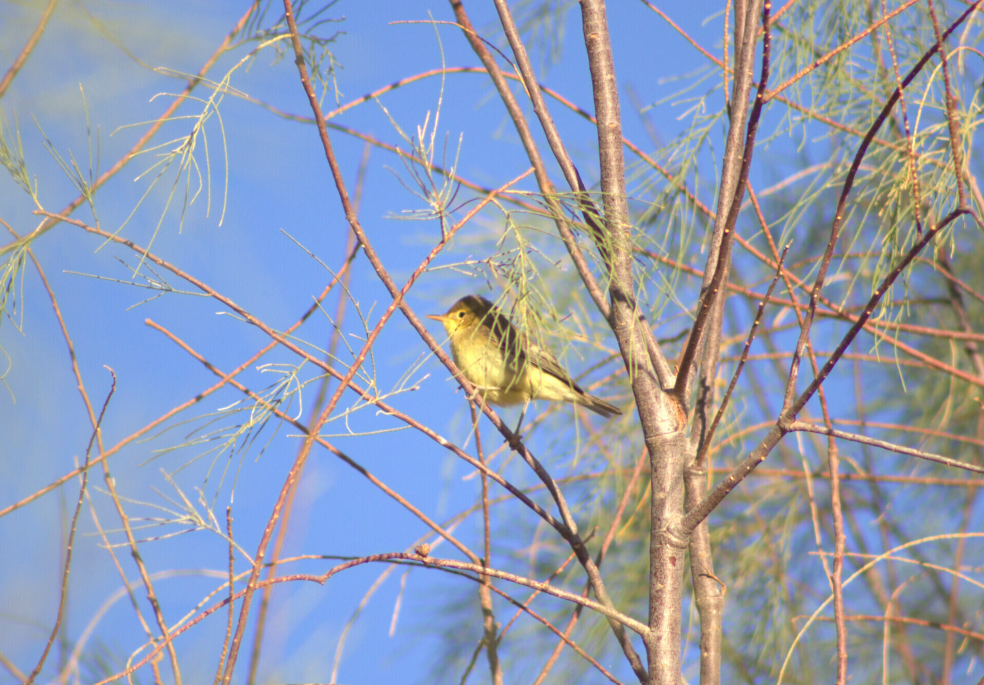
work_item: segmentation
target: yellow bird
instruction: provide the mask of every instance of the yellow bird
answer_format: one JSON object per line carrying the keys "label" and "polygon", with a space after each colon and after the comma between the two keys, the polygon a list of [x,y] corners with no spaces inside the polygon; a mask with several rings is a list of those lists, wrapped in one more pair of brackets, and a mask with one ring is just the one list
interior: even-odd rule
{"label": "yellow bird", "polygon": [[457,301],[446,314],[426,316],[442,323],[449,337],[451,350],[455,363],[464,375],[490,404],[506,406],[524,404],[523,415],[531,400],[542,400],[568,402],[583,406],[606,418],[623,413],[617,407],[584,391],[549,352],[538,347],[532,341],[523,338],[505,315],[486,298],[475,295],[467,295]]}

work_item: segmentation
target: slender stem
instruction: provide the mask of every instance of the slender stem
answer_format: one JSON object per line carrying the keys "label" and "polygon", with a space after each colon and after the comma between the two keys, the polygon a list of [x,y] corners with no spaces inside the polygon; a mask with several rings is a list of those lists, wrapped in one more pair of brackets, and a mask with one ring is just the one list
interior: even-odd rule
{"label": "slender stem", "polygon": [[86,201],[86,197],[93,194],[140,153],[161,127],[188,98],[193,90],[197,87],[221,56],[226,52],[234,37],[240,32],[259,5],[259,0],[254,0],[223,41],[194,77],[189,80],[184,90],[174,98],[171,105],[161,114],[127,153],[90,185],[87,195],[80,195],[69,203],[61,212],[50,216],[35,230],[19,239],[0,247],[0,256],[17,249],[22,245],[32,241],[58,224],[61,219],[55,217],[70,215]]}
{"label": "slender stem", "polygon": [[[480,601],[483,617],[484,644],[492,679],[494,685],[503,685],[503,676],[498,654],[498,626],[495,620],[491,595],[491,580],[488,575],[482,574],[479,589]],[[489,511],[488,477],[483,470],[481,474],[481,492],[484,540],[484,556],[482,560],[482,567],[491,567],[491,529]],[[479,415],[474,401],[469,401],[477,455],[479,462],[487,466],[482,446],[479,425]]]}
{"label": "slender stem", "polygon": [[33,51],[44,32],[58,2],[58,0],[49,0],[47,5],[43,11],[38,24],[22,50],[17,57],[0,82],[0,100],[3,97],[13,80],[19,72]]}

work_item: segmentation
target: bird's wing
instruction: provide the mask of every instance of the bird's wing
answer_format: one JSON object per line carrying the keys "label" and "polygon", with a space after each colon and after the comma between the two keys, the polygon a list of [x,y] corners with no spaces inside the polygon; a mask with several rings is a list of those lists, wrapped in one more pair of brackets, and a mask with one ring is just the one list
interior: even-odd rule
{"label": "bird's wing", "polygon": [[513,366],[522,365],[526,362],[518,332],[507,316],[502,313],[498,308],[493,306],[484,316],[483,323],[491,328],[493,339],[508,363]]}
{"label": "bird's wing", "polygon": [[555,377],[565,384],[571,387],[577,392],[582,393],[584,392],[571,378],[566,370],[550,352],[537,346],[532,341],[528,341],[528,354],[529,362],[539,368],[544,372]]}
{"label": "bird's wing", "polygon": [[578,393],[585,393],[571,378],[566,370],[548,350],[539,347],[531,339],[521,340],[521,335],[506,315],[501,312],[497,307],[492,307],[486,317],[496,336],[506,353],[507,359],[512,363],[521,365],[528,363],[533,365],[571,387]]}

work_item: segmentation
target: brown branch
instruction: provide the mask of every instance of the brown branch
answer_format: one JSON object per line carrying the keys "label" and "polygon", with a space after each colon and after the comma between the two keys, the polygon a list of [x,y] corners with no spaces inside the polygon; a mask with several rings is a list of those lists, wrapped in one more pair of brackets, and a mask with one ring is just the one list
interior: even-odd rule
{"label": "brown branch", "polygon": [[[908,167],[910,180],[912,184],[913,209],[917,230],[921,231],[921,207],[920,186],[918,170],[918,158],[915,148],[915,141],[912,134],[906,108],[904,90],[902,86],[897,53],[891,30],[891,25],[886,23],[885,28],[886,42],[891,58],[895,82],[899,90],[899,104],[907,146]],[[881,0],[881,10],[883,18],[887,13],[886,0]]]}
{"label": "brown branch", "polygon": [[[984,343],[984,335],[967,329],[961,330],[942,329],[882,320],[867,322],[865,330],[894,345],[897,341],[887,337],[876,329],[885,329],[945,339],[970,341]],[[653,252],[637,248],[634,252],[669,266],[691,276],[703,278],[706,272]],[[817,317],[834,318],[853,323],[858,317],[822,295],[819,302],[827,308],[814,310]],[[783,278],[788,279],[800,289],[806,290],[806,283],[790,271],[798,266],[822,259],[822,256],[802,261],[787,267],[783,272]],[[729,281],[725,286],[728,291],[761,301],[765,294]],[[984,297],[975,291],[970,286],[947,271],[941,271],[942,275],[950,282],[980,301],[984,302]],[[783,299],[773,296],[766,301],[772,304],[797,310],[806,310],[810,306],[791,299]],[[778,252],[771,260],[757,250],[751,249],[750,253],[773,271],[777,269]],[[918,256],[914,261],[935,267],[934,262]],[[919,351],[899,343],[899,349],[908,354]],[[962,373],[957,369],[944,364],[939,369],[949,372]],[[739,234],[735,239],[744,247],[750,247]],[[865,257],[870,256],[862,253],[841,256]]]}
{"label": "brown branch", "polygon": [[[322,575],[300,574],[277,577],[259,582],[260,588],[270,584],[304,581],[317,583],[322,585],[340,572],[369,563],[415,562],[423,567],[471,572],[479,576],[483,573],[520,585],[532,588],[570,602],[581,604],[618,621],[634,631],[643,634],[648,630],[644,624],[598,603],[558,588],[523,577],[474,564],[407,553],[383,553],[359,558],[340,563]],[[126,677],[157,657],[164,646],[158,645],[139,662],[129,666],[125,669],[93,684],[106,685]],[[177,637],[190,629],[212,614],[228,605],[230,598],[224,598],[215,605],[203,611],[196,617],[176,629],[171,637]],[[248,591],[244,589],[232,595],[232,601],[240,599]],[[459,573],[459,577],[479,582],[479,578]]]}
{"label": "brown branch", "polygon": [[19,55],[0,81],[0,99],[2,99],[10,85],[33,51],[44,32],[56,6],[59,0],[49,0],[47,5],[43,11],[38,24]]}
{"label": "brown branch", "polygon": [[132,530],[129,517],[126,513],[115,486],[115,479],[111,476],[107,464],[104,460],[103,464],[104,474],[104,481],[121,523],[131,555],[137,568],[143,584],[157,624],[162,636],[161,646],[167,648],[176,685],[181,685],[182,681],[176,654],[172,640],[175,632],[168,627],[150,575],[139,551],[138,544]]}
{"label": "brown branch", "polygon": [[[600,225],[600,213],[588,194],[581,179],[566,150],[550,115],[542,94],[546,92],[594,123],[595,119],[588,113],[538,83],[508,7],[504,0],[497,0],[496,5],[505,33],[519,65],[521,78],[501,73],[495,60],[477,35],[460,0],[452,0],[452,7],[466,37],[488,72],[515,126],[530,160],[537,172],[538,183],[555,221],[560,236],[589,294],[605,320],[611,323],[611,308],[585,260],[554,196],[555,192],[522,110],[505,81],[506,77],[520,80],[531,100],[552,151],[580,205],[585,223],[610,273],[611,267],[608,242]],[[638,312],[637,324],[647,346],[647,351],[662,384],[668,387],[672,372],[642,313]],[[639,154],[648,158],[636,148]],[[666,175],[666,171],[656,165]]]}
{"label": "brown branch", "polygon": [[[403,299],[403,294],[398,290],[369,241],[353,209],[330,141],[327,134],[327,128],[318,100],[308,77],[299,40],[293,28],[291,34],[295,52],[295,60],[304,89],[317,122],[319,134],[325,154],[347,221],[362,245],[368,260],[393,298],[389,311],[398,306],[408,321],[438,358],[452,373],[469,395],[474,394],[474,388],[460,373]],[[555,521],[552,525],[561,533],[577,554],[579,561],[585,569],[601,602],[613,606],[605,588],[603,581],[577,532],[577,527],[564,498],[557,485],[543,466],[501,421],[498,416],[487,404],[483,402],[483,410],[495,426],[546,486],[560,512],[563,523],[558,526]],[[284,0],[289,25],[293,20],[290,0]],[[635,652],[627,638],[622,641],[624,650]],[[612,626],[616,632],[624,632],[620,627]],[[351,378],[340,384],[345,387]],[[547,513],[537,509],[542,516]]]}
{"label": "brown branch", "polygon": [[[321,437],[317,435],[316,442],[365,477],[374,485],[395,501],[413,514],[437,534],[445,539],[475,563],[480,563],[479,557],[446,530],[349,456]],[[314,435],[313,430],[302,422],[286,413],[226,374],[206,360],[203,356],[170,331],[148,318],[146,324],[162,333],[216,375],[225,379],[227,383],[246,395],[279,418],[291,424],[306,436]]]}
{"label": "brown branch", "polygon": [[[325,358],[326,363],[331,364],[340,338],[346,303],[349,297],[347,293],[352,271],[349,267],[356,257],[360,248],[353,232],[347,231],[345,251],[346,258],[334,281],[340,280],[342,288],[338,298],[334,320],[334,325]],[[265,629],[267,614],[272,595],[272,586],[267,586],[264,590],[258,613],[250,657],[250,667],[246,685],[251,685],[255,682]],[[274,546],[267,578],[273,577],[285,542],[297,489],[293,488],[289,496]],[[314,422],[324,402],[330,376],[325,376],[320,383],[317,396],[310,412],[308,422]],[[355,207],[359,209],[364,178],[368,162],[370,148],[367,144],[364,148],[363,156],[359,168]]]}
{"label": "brown branch", "polygon": [[[227,617],[226,632],[215,676],[213,680],[214,685],[219,685],[221,680],[223,667],[228,653],[229,642],[232,634],[234,617],[234,593],[235,575],[234,570],[235,548],[233,539],[231,506],[226,506],[226,514],[228,549],[228,571],[229,599]],[[275,566],[275,560],[271,567]]]}
{"label": "brown branch", "polygon": [[961,469],[972,472],[984,474],[984,466],[980,466],[945,457],[941,455],[928,452],[869,437],[828,428],[795,420],[789,426],[789,431],[800,431],[826,435],[884,449],[904,455],[913,456],[947,466]]}
{"label": "brown branch", "polygon": [[[927,230],[923,238],[914,244],[899,263],[884,278],[872,294],[862,313],[809,386],[788,408],[784,407],[784,415],[792,417],[798,413],[827,376],[875,310],[884,295],[898,277],[937,234],[960,216],[970,214],[970,210],[958,208],[946,216],[939,224]],[[794,366],[797,358],[794,356]]]}
{"label": "brown branch", "polygon": [[[579,275],[593,301],[606,320],[610,318],[609,306],[604,293],[596,281],[565,218],[563,209],[556,197],[556,192],[522,110],[506,81],[507,76],[501,71],[492,55],[473,27],[461,0],[451,0],[451,6],[466,38],[488,73],[516,129],[528,158],[535,171],[537,182],[552,219]],[[523,83],[522,78],[509,76]],[[529,86],[525,84],[529,93]]]}
{"label": "brown branch", "polygon": [[[222,683],[230,682],[244,631],[262,563],[272,533],[284,505],[286,497],[299,474],[319,431],[364,360],[380,331],[398,307],[403,304],[403,299],[413,283],[429,262],[440,252],[453,235],[453,231],[442,232],[442,239],[421,264],[400,292],[391,291],[395,297],[365,341],[362,349],[305,439],[304,444],[288,475],[260,541],[242,605]],[[362,230],[349,197],[328,137],[325,122],[304,61],[304,55],[297,29],[290,0],[284,0],[285,14],[289,28],[297,66],[301,82],[316,118],[325,152],[349,225],[355,233],[372,264],[375,256]],[[477,212],[484,203],[480,203],[473,212]]]}
{"label": "brown branch", "polygon": [[[502,670],[498,655],[498,646],[499,640],[491,596],[491,579],[483,573],[479,587],[479,595],[483,618],[484,643],[492,680],[494,685],[502,685],[503,680]],[[491,567],[491,528],[489,514],[489,502],[488,479],[483,470],[481,474],[481,492],[484,540],[484,555],[481,561],[483,567]],[[480,463],[487,466],[482,446],[479,425],[479,415],[474,401],[469,400],[469,406],[472,418],[472,425],[475,438],[477,456]]]}
{"label": "brown branch", "polygon": [[[965,488],[972,487],[984,487],[984,479],[952,478],[901,476],[893,474],[846,473],[839,476],[842,482],[877,482],[932,486]],[[800,470],[758,468],[751,474],[766,478],[784,478],[803,479],[808,477],[813,478],[825,479],[830,478],[830,472],[815,472],[807,474]],[[711,467],[709,473],[726,474],[732,471],[727,467]]]}
{"label": "brown branch", "polygon": [[[934,628],[981,641],[984,641],[984,634],[965,629],[954,625],[910,617],[892,616],[866,615],[847,615],[844,620],[855,622],[863,621],[896,623],[916,625],[926,627]],[[823,622],[831,620],[825,617],[816,617],[814,620]]]}
{"label": "brown branch", "polygon": [[633,268],[631,226],[628,212],[617,77],[615,72],[605,4],[600,0],[581,0],[582,30],[588,59],[597,125],[599,158],[606,241],[611,247],[611,278],[609,293],[612,306],[611,326],[630,381],[650,462],[652,476],[649,595],[649,635],[645,640],[649,673],[641,664],[631,663],[641,683],[663,684],[677,681],[680,673],[680,603],[682,599],[682,543],[664,536],[683,509],[682,477],[685,442],[681,429],[686,423],[685,403],[663,390],[650,362],[644,338],[639,335]]}
{"label": "brown branch", "polygon": [[[617,508],[611,524],[597,556],[595,562],[597,566],[601,565],[614,538],[631,495],[640,476],[643,467],[648,461],[645,450],[640,456],[624,493]],[[541,685],[548,675],[559,658],[564,646],[579,620],[582,610],[582,605],[578,605],[573,611],[563,632],[562,640],[556,646],[534,681],[533,685]],[[590,587],[590,582],[587,582],[582,591],[582,596],[587,597]]]}
{"label": "brown branch", "polygon": [[525,603],[521,604],[498,588],[492,586],[492,590],[509,601],[512,604],[542,624],[557,636],[565,644],[571,647],[577,654],[583,658],[604,676],[615,685],[624,685],[615,676],[606,669],[595,659],[588,654],[578,645],[572,640],[558,629],[550,622],[528,607]]}
{"label": "brown branch", "polygon": [[984,439],[961,435],[904,424],[898,424],[863,420],[835,419],[833,423],[883,429],[894,431],[916,432],[929,437],[940,438],[946,440],[951,440],[984,447]]}
{"label": "brown branch", "polygon": [[[203,400],[226,385],[227,381],[223,380],[175,407],[107,450],[101,452],[99,456],[92,460],[91,466],[102,462],[129,444],[196,403]],[[82,471],[79,467],[28,496],[0,510],[0,518],[32,502],[75,477]],[[285,331],[283,335],[288,336],[305,322],[319,308],[322,301],[338,281],[348,271],[350,263],[346,263],[301,317]],[[278,345],[278,340],[274,339],[258,352],[230,373],[228,377],[232,378],[249,368],[264,355]],[[76,220],[61,216],[60,219],[87,230],[91,228]],[[127,241],[117,241],[142,254],[142,249]],[[98,229],[93,229],[89,232],[101,233]],[[178,269],[176,275],[183,275]],[[105,237],[112,235],[104,233]]]}
{"label": "brown branch", "polygon": [[768,92],[765,99],[770,100],[814,70],[840,53],[863,39],[891,19],[918,2],[920,0],[907,0],[891,12],[848,40],[822,56],[774,89]]}
{"label": "brown branch", "polygon": [[862,315],[844,337],[831,357],[810,385],[789,408],[785,408],[765,438],[733,469],[725,480],[717,485],[698,508],[687,512],[682,522],[682,529],[679,534],[686,536],[717,507],[730,492],[756,467],[763,461],[788,431],[793,419],[825,379],[861,329],[883,296],[902,272],[936,235],[958,217],[971,212],[964,209],[957,209],[952,212],[937,226],[931,228],[909,251],[900,262],[882,281],[874,291]]}
{"label": "brown branch", "polygon": [[[873,138],[899,99],[902,89],[910,84],[927,63],[939,46],[939,40],[914,66],[892,94],[868,130],[856,153],[844,182],[835,212],[829,240],[811,294],[810,307],[800,334],[790,371],[783,406],[783,412],[793,416],[804,405],[793,401],[800,360],[814,319],[814,314],[840,233],[846,210],[847,200],[853,187],[854,180]],[[977,0],[951,25],[940,39],[941,42],[978,7],[982,0]],[[929,240],[918,241],[919,251],[910,251],[905,261],[906,266]],[[943,225],[947,224],[961,214],[970,212],[962,207],[957,210],[959,214],[951,213]],[[859,320],[867,320],[871,313],[870,307]],[[810,396],[820,380],[816,378],[811,386]],[[875,289],[876,303],[881,299],[881,293]],[[928,232],[927,236],[936,234],[938,228]],[[824,368],[832,367],[831,359]],[[796,403],[800,406],[789,412]],[[895,280],[896,272],[889,284]]]}
{"label": "brown branch", "polygon": [[[112,392],[108,396],[98,418],[96,415],[84,383],[73,343],[56,297],[41,267],[32,250],[28,249],[30,255],[51,303],[68,351],[73,374],[92,429],[92,437],[96,442],[100,456],[95,461],[91,457],[91,440],[87,451],[86,464],[75,472],[83,474],[83,484],[87,484],[88,470],[98,462],[102,462],[104,471],[111,495],[123,522],[132,554],[137,565],[150,602],[167,648],[176,685],[181,685],[181,677],[176,653],[168,641],[168,629],[157,601],[152,582],[144,567],[120,502],[116,496],[114,484],[109,477],[108,468],[104,460],[105,452],[100,425]],[[31,683],[42,667],[51,646],[50,641],[35,671],[28,679]],[[79,509],[81,506],[81,498],[87,493],[84,487],[80,494]],[[7,225],[8,230],[17,238],[17,234]],[[115,374],[110,370],[113,377],[113,388],[115,388]],[[78,508],[74,518],[77,522]]]}
{"label": "brown branch", "polygon": [[[259,0],[254,0],[246,11],[213,54],[209,58],[194,77],[189,80],[185,88],[165,111],[148,129],[132,148],[108,170],[89,186],[86,194],[90,196],[132,160],[142,150],[161,127],[187,99],[194,88],[202,82],[205,76],[215,63],[226,51],[233,38],[240,32],[259,5]],[[22,245],[32,241],[55,226],[60,221],[57,217],[69,215],[86,201],[86,195],[80,195],[57,214],[51,215],[35,230],[19,239],[0,247],[0,256],[16,249]]]}
{"label": "brown branch", "polygon": [[[682,402],[690,395],[694,381],[697,377],[699,352],[703,344],[706,330],[712,320],[716,304],[722,297],[730,265],[730,259],[737,221],[753,156],[755,140],[769,74],[769,54],[771,43],[771,35],[767,28],[764,34],[760,84],[745,128],[744,120],[751,83],[751,71],[755,50],[754,29],[748,28],[755,23],[746,19],[745,36],[742,47],[741,66],[736,77],[732,111],[732,118],[722,170],[718,216],[725,219],[716,223],[710,254],[695,318],[687,344],[681,357],[674,393]],[[769,4],[763,4],[764,26],[768,27]],[[749,16],[757,16],[757,3],[752,3],[748,11]],[[744,142],[740,135],[745,130]]]}
{"label": "brown branch", "polygon": [[[116,383],[115,373],[109,368],[112,378],[112,382],[87,446],[85,459],[82,469],[80,489],[75,511],[72,517],[66,548],[65,558],[61,581],[59,603],[55,621],[48,639],[37,664],[25,681],[25,685],[31,685],[40,673],[45,663],[60,629],[64,614],[67,599],[69,578],[74,547],[74,539],[77,528],[77,523],[85,497],[88,483],[88,474],[91,463],[91,454],[109,403],[115,391]],[[45,278],[45,285],[54,303],[53,294]],[[43,272],[35,259],[35,264],[43,278]],[[176,673],[176,681],[180,684],[180,676]]]}
{"label": "brown branch", "polygon": [[[835,553],[832,569],[827,569],[825,556],[823,562],[833,589],[837,647],[837,685],[844,685],[847,679],[847,668],[846,627],[842,617],[844,613],[842,583],[843,556],[846,539],[844,534],[842,504],[840,492],[839,469],[839,452],[835,439],[829,435],[827,449],[830,478],[831,504]],[[754,191],[749,183],[749,196],[774,259],[779,265],[782,261]],[[821,386],[817,390],[824,426],[829,429],[832,427],[825,389]],[[808,341],[806,348],[814,376],[818,376],[819,371],[816,355],[812,342]],[[783,279],[791,299],[798,305],[799,301],[790,278],[784,274]],[[819,524],[812,489],[810,488],[810,502],[819,545]],[[798,308],[794,307],[797,323],[801,328],[804,322],[802,314]]]}
{"label": "brown branch", "polygon": [[0,662],[14,677],[18,682],[22,683],[26,680],[27,676],[11,661],[0,651]]}
{"label": "brown branch", "polygon": [[790,245],[786,245],[779,259],[777,270],[764,298],[761,300],[734,373],[716,414],[701,442],[701,447],[696,456],[693,468],[700,469],[705,469],[708,446],[713,438],[716,429],[722,418],[749,354],[750,347],[755,338],[756,331],[761,321],[765,307],[777,282],[782,274],[782,265]]}
{"label": "brown branch", "polygon": [[957,106],[950,80],[948,52],[946,41],[946,37],[941,35],[939,22],[936,15],[933,0],[927,0],[927,5],[937,42],[936,41],[941,61],[945,95],[945,106],[954,170],[954,174],[957,190],[959,207],[968,207],[962,177],[963,170],[961,137],[957,120]]}

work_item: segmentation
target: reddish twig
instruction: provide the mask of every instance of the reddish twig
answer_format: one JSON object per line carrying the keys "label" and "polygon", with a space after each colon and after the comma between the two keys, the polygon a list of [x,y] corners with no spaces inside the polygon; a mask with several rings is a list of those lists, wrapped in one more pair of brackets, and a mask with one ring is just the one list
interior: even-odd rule
{"label": "reddish twig", "polygon": [[741,355],[727,390],[702,442],[701,447],[694,461],[694,468],[701,469],[706,467],[706,459],[709,445],[728,405],[731,396],[747,360],[751,344],[754,340],[757,329],[761,321],[766,304],[770,299],[773,290],[782,273],[782,265],[789,248],[788,244],[784,249],[778,261],[778,266],[774,277],[767,290],[765,297],[760,300],[758,309],[749,332]]}
{"label": "reddish twig", "polygon": [[11,83],[28,59],[44,32],[56,6],[59,0],[49,0],[47,5],[44,10],[38,24],[22,50],[17,57],[0,82],[0,100],[4,96]]}
{"label": "reddish twig", "polygon": [[[846,204],[862,161],[875,135],[899,99],[901,90],[912,82],[939,47],[938,41],[917,63],[894,91],[869,129],[858,148],[844,182],[835,212],[829,240],[811,294],[810,304],[791,365],[782,411],[794,415],[803,404],[788,412],[794,406],[795,388],[800,359],[814,319],[814,314],[840,233],[846,210]],[[945,40],[980,4],[982,0],[977,0],[949,27],[940,40]],[[907,254],[904,264],[908,264],[929,241],[925,239],[917,242],[919,250]],[[947,224],[961,214],[970,213],[961,205],[956,214],[952,213],[940,226]],[[869,319],[871,312],[870,307],[859,321]],[[875,290],[876,305],[884,291]],[[938,231],[938,227],[926,234],[935,236]],[[897,271],[887,283],[892,284],[897,276]],[[818,384],[816,379],[811,386],[814,391]],[[827,366],[832,367],[829,359]]]}
{"label": "reddish twig", "polygon": [[[416,562],[420,566],[476,573],[475,577],[464,575],[459,576],[478,582],[482,573],[520,585],[538,590],[564,600],[584,605],[618,621],[635,632],[645,634],[648,629],[644,624],[598,603],[550,585],[512,574],[485,567],[481,565],[408,553],[385,553],[362,557],[341,563],[321,575],[301,574],[281,576],[259,582],[260,588],[270,584],[306,581],[322,585],[340,572],[369,563],[383,563]],[[138,662],[92,685],[105,685],[126,677],[157,657],[164,645],[156,645],[154,649]],[[193,619],[174,630],[172,639],[186,632],[212,614],[228,605],[230,598],[224,598],[215,605],[203,611]],[[240,599],[248,590],[244,589],[232,595],[232,602]]]}
{"label": "reddish twig", "polygon": [[[409,322],[440,361],[447,367],[469,395],[474,394],[474,389],[444,352],[406,303],[372,246],[353,210],[346,187],[331,144],[318,99],[310,82],[296,30],[292,29],[291,34],[295,52],[295,60],[302,84],[315,117],[319,134],[325,154],[347,221],[362,245],[368,259],[378,276],[393,298],[392,307],[399,307]],[[483,403],[483,410],[494,425],[546,486],[561,514],[562,524],[552,523],[577,553],[579,561],[585,569],[592,581],[596,594],[603,603],[612,607],[609,611],[615,611],[600,576],[577,531],[577,526],[566,502],[556,483],[546,470],[487,404]],[[289,25],[293,22],[292,7],[290,0],[283,0]],[[634,651],[630,643],[625,642],[629,650]],[[547,515],[537,508],[541,516]]]}
{"label": "reddish twig", "polygon": [[882,281],[874,291],[862,315],[844,337],[831,357],[810,385],[789,407],[784,409],[768,434],[750,454],[737,465],[723,482],[716,486],[700,506],[686,514],[682,523],[682,534],[687,535],[718,506],[723,499],[757,466],[762,462],[788,430],[793,419],[824,381],[871,315],[885,293],[902,272],[936,235],[958,217],[971,212],[964,209],[957,209],[952,212],[938,225],[930,229],[906,254],[900,262]]}
{"label": "reddish twig", "polygon": [[229,643],[232,634],[234,617],[234,590],[235,576],[234,569],[235,547],[233,539],[231,506],[226,506],[226,515],[228,546],[228,574],[229,596],[226,631],[215,676],[213,681],[214,685],[218,685],[222,676],[222,672],[228,652]]}
{"label": "reddish twig", "polygon": [[[721,230],[721,238],[711,279],[703,288],[686,348],[681,356],[674,392],[682,400],[688,396],[698,369],[698,353],[702,345],[705,331],[710,322],[716,301],[723,296],[723,290],[729,268],[737,221],[745,191],[754,151],[754,145],[765,98],[769,74],[769,63],[771,43],[771,34],[768,28],[768,19],[771,3],[765,2],[763,6],[763,26],[767,28],[764,33],[760,83],[748,120],[739,173],[728,209],[727,216]],[[742,50],[754,51],[752,45],[745,45]]]}
{"label": "reddish twig", "polygon": [[893,18],[920,0],[907,0],[898,7],[840,45],[818,58],[808,66],[799,71],[773,90],[769,91],[766,97],[769,101],[817,68],[845,50],[863,39],[868,35]]}
{"label": "reddish twig", "polygon": [[[340,338],[346,303],[349,299],[348,286],[352,271],[349,267],[357,255],[360,246],[352,232],[348,230],[345,249],[346,259],[333,282],[341,281],[342,287],[337,302],[333,329],[325,359],[326,363],[331,364]],[[272,586],[267,586],[264,590],[261,600],[254,632],[247,685],[255,683],[266,623],[267,614],[272,594]],[[294,488],[289,495],[274,547],[268,574],[268,578],[273,576],[284,545],[297,490]],[[309,423],[315,421],[324,401],[329,382],[330,376],[325,376],[319,385],[318,393],[309,416]],[[355,205],[358,212],[370,148],[366,144],[359,170]]]}
{"label": "reddish twig", "polygon": [[[475,563],[479,563],[480,559],[471,550],[429,517],[346,454],[319,436],[314,439],[323,447],[360,473],[378,488],[416,516],[437,534],[444,538]],[[186,343],[164,327],[148,319],[147,324],[165,335],[202,364],[211,372],[226,379],[227,383],[239,390],[281,419],[288,422],[307,436],[313,435],[312,429],[268,402],[239,382],[233,379],[214,366]]]}
{"label": "reddish twig", "polygon": [[984,467],[964,462],[939,455],[868,437],[815,425],[799,421],[793,421],[789,426],[789,431],[802,431],[824,435],[882,448],[897,453],[916,457],[951,467],[984,474]]}
{"label": "reddish twig", "polygon": [[[483,618],[483,641],[492,678],[493,685],[502,685],[503,679],[502,669],[498,655],[498,646],[499,640],[491,596],[492,584],[488,575],[482,574],[479,589],[479,595]],[[481,474],[481,493],[483,520],[484,555],[481,561],[483,567],[491,567],[491,530],[489,510],[488,478],[483,470]],[[482,448],[478,414],[475,402],[470,400],[469,405],[472,418],[472,425],[475,438],[477,456],[480,463],[486,466],[486,459]]]}
{"label": "reddish twig", "polygon": [[[596,558],[596,565],[601,565],[614,538],[620,524],[629,500],[634,490],[644,466],[648,463],[648,453],[644,450],[640,455],[625,491],[620,501],[608,531]],[[562,639],[555,647],[553,651],[534,681],[533,685],[541,685],[559,658],[564,647],[578,622],[581,614],[581,604],[574,609],[562,634]],[[586,582],[582,592],[582,597],[587,597],[591,584]]]}
{"label": "reddish twig", "polygon": [[86,201],[86,197],[91,195],[138,155],[160,128],[186,100],[194,88],[201,83],[205,76],[219,58],[224,54],[235,35],[240,32],[259,5],[259,0],[254,0],[246,11],[213,54],[209,58],[194,77],[189,80],[184,90],[174,98],[173,102],[165,111],[148,129],[132,148],[111,167],[89,186],[85,195],[80,195],[72,201],[58,214],[46,215],[48,218],[35,230],[19,239],[0,248],[0,255],[6,254],[23,244],[32,241],[55,226],[61,219],[56,217],[69,215]]}
{"label": "reddish twig", "polygon": [[[74,547],[74,541],[78,520],[87,490],[89,468],[91,464],[91,453],[101,426],[106,410],[115,391],[116,383],[116,376],[112,369],[108,369],[112,376],[112,383],[92,432],[86,451],[86,456],[82,468],[80,489],[75,511],[72,517],[66,548],[65,558],[61,582],[59,602],[56,618],[48,639],[37,664],[25,681],[25,685],[30,685],[40,673],[46,661],[51,648],[58,634],[63,619],[68,590],[68,581],[70,573]],[[54,299],[49,287],[49,293],[54,303]],[[176,679],[180,684],[180,679],[176,672]]]}

